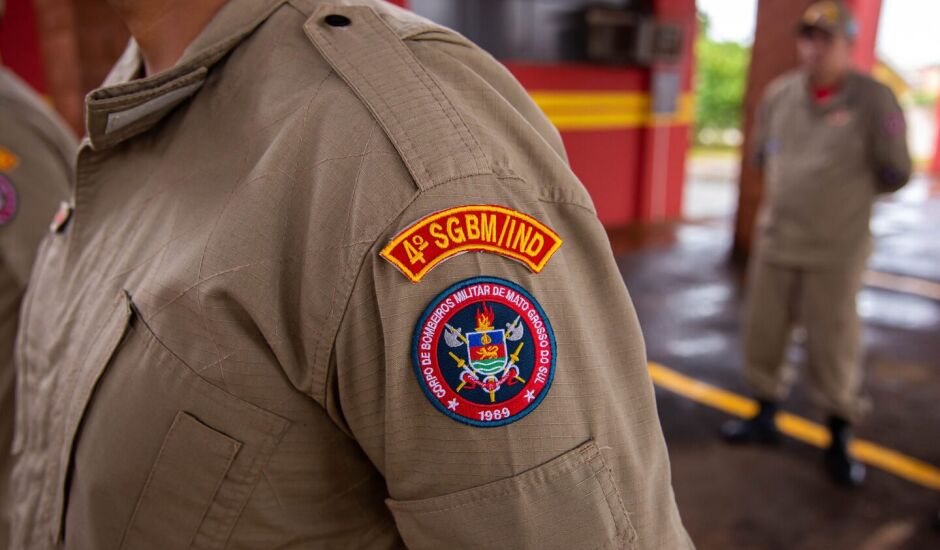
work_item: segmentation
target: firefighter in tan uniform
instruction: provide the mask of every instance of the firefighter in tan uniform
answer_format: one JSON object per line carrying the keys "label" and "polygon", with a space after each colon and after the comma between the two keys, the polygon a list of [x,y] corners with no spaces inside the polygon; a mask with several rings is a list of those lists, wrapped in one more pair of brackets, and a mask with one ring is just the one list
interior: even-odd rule
{"label": "firefighter in tan uniform", "polygon": [[[504,68],[459,35],[380,1],[232,0],[165,4],[178,11],[147,15],[160,2],[115,2],[136,38],[103,85],[87,97],[88,136],[79,153],[74,201],[42,251],[19,341],[21,384],[16,436],[14,548],[136,548],[690,548],[671,489],[670,469],[637,319],[590,199],[568,167],[559,135]],[[201,21],[191,38],[184,26]]]}
{"label": "firefighter in tan uniform", "polygon": [[[69,183],[76,146],[74,138],[50,108],[17,77],[0,63],[0,549],[9,536],[9,508],[7,504],[12,461],[10,451],[13,429],[15,383],[14,368],[14,345],[21,302],[40,241],[46,233],[57,207],[68,195]],[[0,26],[5,3],[0,0]]]}
{"label": "firefighter in tan uniform", "polygon": [[865,468],[849,454],[850,428],[863,414],[868,405],[862,394],[862,359],[856,297],[871,248],[869,221],[874,202],[879,194],[897,190],[908,181],[911,171],[903,114],[890,89],[851,69],[851,43],[856,29],[850,13],[837,1],[821,1],[808,6],[799,26],[798,49],[804,67],[781,77],[770,86],[759,111],[755,156],[763,164],[767,191],[761,210],[755,253],[749,267],[749,292],[745,334],[745,375],[760,401],[760,410],[752,420],[727,422],[722,431],[730,442],[775,442],[780,438],[774,420],[778,402],[786,397],[792,378],[783,363],[792,323],[799,319],[806,328],[808,367],[814,397],[827,414],[832,440],[824,455],[827,471],[836,482],[856,487],[864,481]]}

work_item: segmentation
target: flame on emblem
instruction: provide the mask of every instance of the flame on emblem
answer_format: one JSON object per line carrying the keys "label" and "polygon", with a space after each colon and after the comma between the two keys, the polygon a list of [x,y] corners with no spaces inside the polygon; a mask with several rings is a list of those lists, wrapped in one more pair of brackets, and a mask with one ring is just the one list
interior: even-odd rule
{"label": "flame on emblem", "polygon": [[[477,332],[481,332],[493,330],[493,322],[495,318],[492,308],[488,307],[484,301],[482,308],[478,308],[476,314],[476,322],[477,324],[475,329]],[[482,342],[486,344],[490,342]]]}

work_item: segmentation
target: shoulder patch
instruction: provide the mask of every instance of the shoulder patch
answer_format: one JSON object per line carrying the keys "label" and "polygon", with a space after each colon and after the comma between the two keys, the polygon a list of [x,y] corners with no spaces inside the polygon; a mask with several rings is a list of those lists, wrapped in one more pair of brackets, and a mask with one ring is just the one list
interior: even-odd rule
{"label": "shoulder patch", "polygon": [[431,214],[419,220],[398,234],[381,252],[381,256],[391,263],[413,282],[417,283],[435,266],[453,256],[470,251],[487,252],[499,254],[521,262],[535,273],[540,272],[562,243],[561,238],[551,229],[532,217],[508,208],[492,205],[468,205],[448,209]]}
{"label": "shoulder patch", "polygon": [[18,206],[18,196],[15,188],[11,180],[4,175],[0,175],[0,226],[5,225],[11,221],[15,216]]}
{"label": "shoulder patch", "polygon": [[10,172],[19,165],[19,158],[9,150],[1,146],[0,147],[0,172]]}
{"label": "shoulder patch", "polygon": [[547,394],[553,380],[556,358],[556,344],[550,323],[543,309],[531,294],[517,284],[500,278],[478,277],[462,281],[445,290],[430,302],[416,326],[413,345],[413,364],[418,383],[429,400],[436,409],[454,420],[477,427],[501,426],[517,421],[537,408]]}

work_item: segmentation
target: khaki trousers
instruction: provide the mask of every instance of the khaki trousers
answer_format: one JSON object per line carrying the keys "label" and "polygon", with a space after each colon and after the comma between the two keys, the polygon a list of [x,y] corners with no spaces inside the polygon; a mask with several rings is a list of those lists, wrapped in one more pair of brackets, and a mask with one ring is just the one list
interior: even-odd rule
{"label": "khaki trousers", "polygon": [[811,268],[778,265],[756,257],[750,262],[744,345],[746,379],[758,397],[776,401],[786,399],[794,379],[792,369],[785,365],[785,355],[793,326],[799,321],[805,328],[809,378],[814,401],[826,412],[856,423],[869,407],[868,400],[862,396],[863,373],[860,340],[860,323],[856,307],[856,299],[867,259],[867,255],[858,260],[834,266]]}

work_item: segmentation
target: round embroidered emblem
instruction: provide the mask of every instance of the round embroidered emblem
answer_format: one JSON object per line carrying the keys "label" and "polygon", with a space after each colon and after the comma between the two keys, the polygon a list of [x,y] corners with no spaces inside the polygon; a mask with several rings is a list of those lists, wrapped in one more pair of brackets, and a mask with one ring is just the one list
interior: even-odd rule
{"label": "round embroidered emblem", "polygon": [[15,188],[10,180],[6,176],[0,175],[0,225],[4,225],[10,222],[16,214],[18,203],[18,197]]}
{"label": "round embroidered emblem", "polygon": [[545,397],[553,380],[556,356],[556,344],[550,323],[540,305],[525,289],[507,280],[489,277],[479,277],[462,281],[444,291],[430,303],[418,322],[414,335],[413,356],[415,374],[426,396],[439,411],[458,421],[480,427],[500,426],[519,420],[537,407]]}

